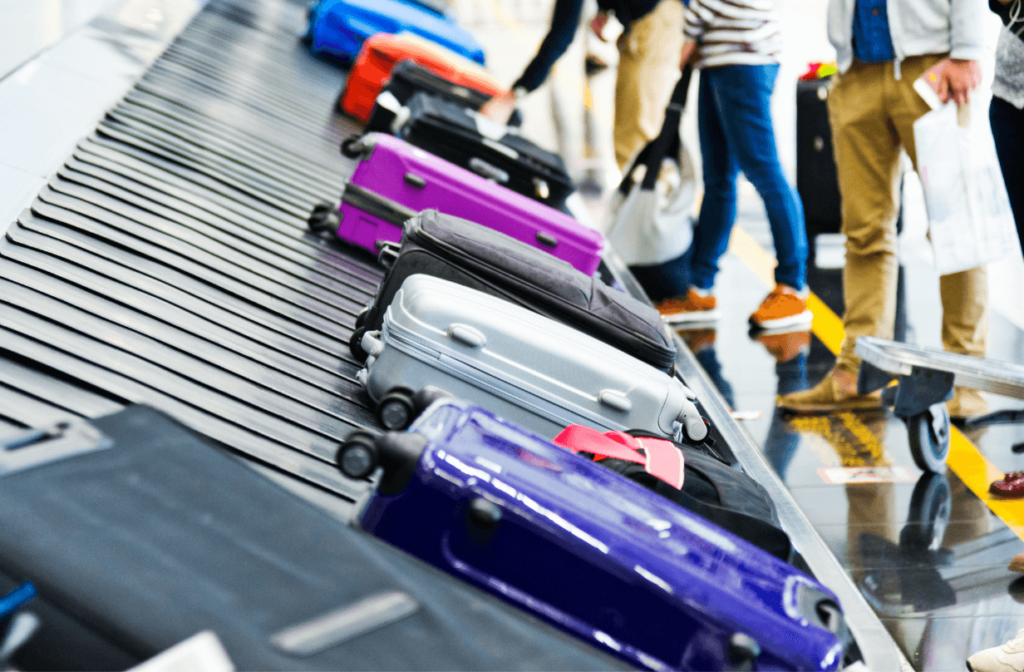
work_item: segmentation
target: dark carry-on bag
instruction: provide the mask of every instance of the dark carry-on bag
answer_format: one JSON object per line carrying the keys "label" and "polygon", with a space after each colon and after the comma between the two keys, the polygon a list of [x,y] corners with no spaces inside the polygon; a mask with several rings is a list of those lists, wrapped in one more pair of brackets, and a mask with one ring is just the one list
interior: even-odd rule
{"label": "dark carry-on bag", "polygon": [[362,430],[350,436],[339,451],[338,464],[349,477],[383,467],[379,487],[358,518],[363,529],[449,572],[550,620],[569,632],[643,668],[691,670],[837,670],[843,665],[846,628],[837,600],[829,590],[790,565],[625,478],[462,401],[435,402],[406,433],[392,432],[378,438]]}
{"label": "dark carry-on bag", "polygon": [[802,203],[805,216],[808,238],[813,241],[814,236],[821,233],[839,233],[842,222],[836,165],[834,159],[831,130],[827,102],[830,78],[797,82],[797,151],[796,184]]}
{"label": "dark carry-on bag", "polygon": [[384,312],[407,277],[416,274],[432,275],[496,296],[572,326],[666,372],[671,372],[676,352],[655,309],[576,270],[565,262],[499,232],[468,221],[427,209],[406,223],[401,245],[387,243],[378,258],[388,271],[372,303],[359,319],[359,325],[350,342],[351,353],[361,362],[366,356],[360,345],[363,333],[381,329]]}
{"label": "dark carry-on bag", "polygon": [[23,608],[38,614],[42,626],[11,661],[20,669],[125,669],[205,629],[215,632],[237,669],[369,670],[374,669],[607,669],[617,662],[359,532],[289,492],[154,409],[138,406],[94,421],[20,436],[0,450],[0,595],[17,582],[32,581],[40,595]]}
{"label": "dark carry-on bag", "polygon": [[516,191],[555,208],[563,208],[566,199],[575,189],[561,156],[540,148],[505,125],[495,123],[460,105],[426,93],[420,92],[413,95],[405,105],[409,117],[399,126],[398,135],[410,143]]}
{"label": "dark carry-on bag", "polygon": [[[746,474],[723,463],[700,448],[672,442],[639,431],[601,433],[591,428],[576,425],[569,427],[552,441],[557,445],[593,456],[602,465],[650,489],[781,559],[788,561],[792,558],[793,547],[788,536],[781,528],[775,507],[766,490]],[[677,454],[682,470],[669,468],[670,479],[651,466],[666,462],[661,454],[664,450]]]}
{"label": "dark carry-on bag", "polygon": [[[401,109],[416,92],[425,92],[465,108],[477,111],[492,98],[490,95],[472,88],[453,83],[412,60],[402,60],[392,69],[389,80],[385,83],[374,105],[363,132],[394,132],[392,126],[399,114]],[[507,124],[515,127],[521,125],[522,117],[520,112],[517,108]]]}

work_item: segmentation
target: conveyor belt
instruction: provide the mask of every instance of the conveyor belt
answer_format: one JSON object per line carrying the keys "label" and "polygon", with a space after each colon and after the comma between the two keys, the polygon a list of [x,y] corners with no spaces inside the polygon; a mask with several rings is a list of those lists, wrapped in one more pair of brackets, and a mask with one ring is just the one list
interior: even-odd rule
{"label": "conveyor belt", "polygon": [[382,275],[370,255],[312,237],[305,230],[305,217],[315,202],[337,199],[342,178],[351,168],[335,149],[356,128],[330,114],[343,79],[337,68],[314,60],[298,45],[303,9],[289,4],[210,2],[144,77],[77,148],[0,243],[0,409],[0,429],[112,412],[125,403],[144,402],[156,405],[243,455],[353,501],[367,491],[368,483],[346,480],[331,466],[337,445],[356,427],[376,426],[346,346],[358,310],[369,301]]}

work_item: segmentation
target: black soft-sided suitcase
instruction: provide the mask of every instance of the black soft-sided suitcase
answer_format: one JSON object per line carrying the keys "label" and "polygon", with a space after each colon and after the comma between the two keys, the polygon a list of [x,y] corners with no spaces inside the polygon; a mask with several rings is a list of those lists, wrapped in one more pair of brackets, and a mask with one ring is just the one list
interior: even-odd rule
{"label": "black soft-sided suitcase", "polygon": [[350,342],[352,353],[361,361],[366,357],[359,343],[363,333],[381,329],[385,311],[406,278],[414,274],[432,275],[499,297],[576,328],[666,372],[672,371],[676,352],[657,311],[622,292],[609,287],[598,279],[581,273],[565,262],[497,231],[433,210],[426,210],[406,223],[400,247],[392,243],[382,250],[379,261],[389,270],[378,289],[373,303],[359,319],[359,325]]}
{"label": "black soft-sided suitcase", "polygon": [[797,187],[803,206],[808,238],[812,240],[815,235],[823,233],[839,233],[841,228],[840,197],[833,151],[832,136],[827,106],[830,78],[797,82]]}
{"label": "black soft-sided suitcase", "polygon": [[575,189],[561,157],[540,147],[504,126],[487,120],[459,105],[419,91],[407,101],[408,118],[401,125],[397,135],[410,143],[495,181],[513,190],[556,208],[563,208],[566,199]]}
{"label": "black soft-sided suitcase", "polygon": [[[793,549],[788,535],[782,530],[775,506],[766,490],[751,477],[734,467],[729,466],[705,444],[690,445],[675,443],[683,453],[685,474],[682,489],[677,489],[647,472],[643,465],[612,458],[601,460],[601,464],[641,484],[783,560],[791,560]],[[661,438],[648,433],[634,430],[628,433],[641,438],[646,437]]]}
{"label": "black soft-sided suitcase", "polygon": [[616,663],[491,598],[356,530],[285,490],[154,409],[140,405],[90,423],[81,422],[35,443],[0,450],[0,595],[25,579],[36,585],[40,595],[24,607],[40,616],[43,625],[12,661],[18,669],[125,669],[205,629],[216,632],[237,669],[409,670],[414,669],[573,669],[619,667]]}
{"label": "black soft-sided suitcase", "polygon": [[[389,80],[385,83],[377,99],[365,128],[365,132],[380,132],[391,133],[398,111],[416,92],[423,92],[440,97],[447,101],[475,111],[479,110],[492,97],[483,92],[453,83],[411,60],[405,60],[399,62],[392,70]],[[520,112],[517,108],[508,122],[509,126],[520,126],[522,119]]]}

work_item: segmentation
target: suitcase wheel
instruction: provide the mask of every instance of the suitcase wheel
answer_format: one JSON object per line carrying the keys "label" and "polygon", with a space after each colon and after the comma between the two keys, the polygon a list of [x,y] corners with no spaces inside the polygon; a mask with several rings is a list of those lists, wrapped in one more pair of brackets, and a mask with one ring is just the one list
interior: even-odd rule
{"label": "suitcase wheel", "polygon": [[363,150],[361,147],[357,147],[356,143],[362,138],[358,135],[349,137],[342,141],[340,148],[341,154],[347,158],[352,159],[358,159],[363,155]]}
{"label": "suitcase wheel", "polygon": [[370,432],[363,430],[357,430],[351,434],[339,448],[336,455],[336,463],[339,469],[345,476],[355,479],[361,479],[369,477],[377,467],[379,462],[379,456],[376,444],[377,436]]}
{"label": "suitcase wheel", "polygon": [[417,415],[412,393],[404,388],[393,388],[382,397],[377,410],[378,418],[382,426],[389,430],[397,431],[407,428]]}
{"label": "suitcase wheel", "polygon": [[426,386],[413,395],[413,400],[414,406],[418,415],[435,402],[444,399],[454,399],[453,395],[439,388],[432,386]]}
{"label": "suitcase wheel", "polygon": [[307,221],[307,226],[310,231],[317,234],[328,233],[333,233],[337,231],[340,225],[340,221],[339,214],[333,205],[326,203],[321,203],[314,207]]}
{"label": "suitcase wheel", "polygon": [[361,364],[365,362],[369,354],[362,348],[361,342],[366,330],[364,327],[358,326],[349,339],[349,350],[356,362]]}

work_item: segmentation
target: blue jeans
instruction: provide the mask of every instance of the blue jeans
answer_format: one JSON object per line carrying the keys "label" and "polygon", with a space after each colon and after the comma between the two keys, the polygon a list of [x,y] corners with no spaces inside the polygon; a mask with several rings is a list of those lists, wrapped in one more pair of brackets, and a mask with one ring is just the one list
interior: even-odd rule
{"label": "blue jeans", "polygon": [[1024,111],[997,97],[993,97],[990,109],[990,123],[1004,180],[1015,219],[1022,251],[1024,251]]}
{"label": "blue jeans", "polygon": [[730,234],[736,218],[737,177],[741,169],[764,201],[775,245],[778,265],[775,271],[775,281],[801,290],[804,286],[808,248],[802,204],[783,173],[778,157],[770,111],[770,100],[779,65],[743,65],[708,68],[700,72],[698,111],[699,133],[703,166],[705,193],[694,237],[689,283],[701,289],[709,289],[713,286],[719,260],[726,250]]}

